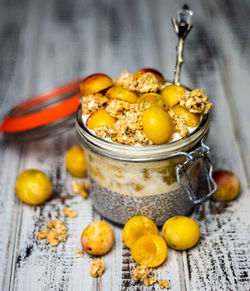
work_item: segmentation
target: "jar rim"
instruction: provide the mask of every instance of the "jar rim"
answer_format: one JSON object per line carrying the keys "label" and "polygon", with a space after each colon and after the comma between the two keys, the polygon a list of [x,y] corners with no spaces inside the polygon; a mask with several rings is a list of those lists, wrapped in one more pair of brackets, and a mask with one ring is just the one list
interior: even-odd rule
{"label": "jar rim", "polygon": [[180,152],[186,152],[193,148],[200,142],[203,137],[206,137],[208,131],[209,125],[209,113],[203,115],[201,121],[199,125],[193,132],[186,136],[178,140],[169,143],[158,145],[140,146],[132,145],[127,145],[111,142],[100,138],[91,133],[86,126],[82,121],[81,107],[80,105],[76,113],[76,117],[75,122],[77,134],[80,141],[83,146],[100,155],[108,157],[113,159],[131,162],[144,162],[161,160],[165,159],[170,158],[174,155]]}

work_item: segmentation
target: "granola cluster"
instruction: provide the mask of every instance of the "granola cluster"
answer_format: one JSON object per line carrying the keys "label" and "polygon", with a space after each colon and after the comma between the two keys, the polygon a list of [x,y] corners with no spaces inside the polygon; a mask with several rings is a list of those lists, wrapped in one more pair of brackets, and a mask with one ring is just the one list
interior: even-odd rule
{"label": "granola cluster", "polygon": [[78,257],[82,257],[83,255],[83,251],[82,250],[77,248],[76,250],[76,254]]}
{"label": "granola cluster", "polygon": [[202,89],[196,89],[192,91],[184,94],[184,95],[179,98],[179,104],[184,107],[188,109],[190,112],[195,113],[202,113],[206,114],[212,107],[212,103],[209,102],[208,97],[204,92]]}
{"label": "granola cluster", "polygon": [[90,271],[90,275],[93,277],[97,277],[98,276],[100,277],[103,273],[105,269],[105,263],[102,259],[98,258],[94,258],[96,259],[93,259]]}
{"label": "granola cluster", "polygon": [[142,265],[137,268],[134,269],[132,274],[133,276],[133,280],[135,281],[139,281],[143,282],[145,286],[149,286],[154,284],[154,283],[158,282],[161,289],[165,288],[170,289],[170,286],[168,281],[163,279],[158,279],[155,277],[150,275],[152,271],[152,269]]}
{"label": "granola cluster", "polygon": [[143,130],[142,123],[141,121],[143,113],[150,105],[149,103],[132,104],[122,101],[114,99],[110,103],[106,108],[110,115],[117,119],[116,123],[112,126],[105,126],[96,128],[95,131],[96,135],[101,138],[110,138],[113,142],[117,142],[122,144],[133,145],[136,143],[139,143],[144,145],[148,145],[153,144],[146,136]]}
{"label": "granola cluster", "polygon": [[156,92],[160,90],[164,87],[163,83],[153,74],[149,72],[143,74],[138,76],[130,74],[126,69],[124,72],[123,72],[116,78],[115,83],[116,85],[120,85],[127,89],[134,91],[136,91],[142,93],[152,92]]}
{"label": "granola cluster", "polygon": [[158,279],[159,287],[162,289],[166,288],[169,289],[171,288],[169,283],[168,280],[162,279]]}
{"label": "granola cluster", "polygon": [[64,223],[58,219],[54,219],[56,220],[49,221],[47,224],[47,228],[43,229],[39,232],[38,231],[37,236],[39,240],[44,239],[46,239],[48,243],[52,246],[56,246],[60,243],[58,242],[65,242],[67,238],[68,235],[66,227]]}
{"label": "granola cluster", "polygon": [[185,122],[181,116],[177,115],[174,111],[175,110],[170,109],[168,112],[171,118],[172,118],[173,124],[175,128],[175,131],[178,132],[181,138],[184,137],[189,134],[189,131],[187,125],[186,126]]}
{"label": "granola cluster", "polygon": [[109,102],[109,98],[106,97],[99,93],[98,93],[87,96],[84,96],[81,103],[82,108],[82,112],[85,116],[86,115],[92,112],[105,107],[108,103]]}
{"label": "granola cluster", "polygon": [[88,194],[90,189],[90,183],[88,182],[78,182],[75,180],[73,180],[72,183],[72,188],[73,192],[74,192],[81,195],[84,199],[87,199],[88,198]]}
{"label": "granola cluster", "polygon": [[133,276],[133,280],[136,281],[142,281],[145,285],[146,286],[152,285],[153,284],[157,281],[156,277],[151,276],[150,274],[152,271],[152,269],[145,266],[141,266],[139,267],[134,269],[132,274]]}
{"label": "granola cluster", "polygon": [[64,216],[71,218],[75,218],[77,215],[77,214],[73,209],[69,207],[65,207],[63,210]]}

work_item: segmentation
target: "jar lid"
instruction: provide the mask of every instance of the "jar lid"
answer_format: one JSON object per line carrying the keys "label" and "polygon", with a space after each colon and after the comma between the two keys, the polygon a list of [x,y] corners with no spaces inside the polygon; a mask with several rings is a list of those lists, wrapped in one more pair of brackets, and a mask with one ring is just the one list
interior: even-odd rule
{"label": "jar lid", "polygon": [[0,133],[4,133],[4,137],[7,141],[18,142],[25,142],[61,133],[66,130],[73,127],[75,113],[80,104],[79,87],[80,81],[79,79],[54,89],[46,93],[35,96],[14,106],[8,113],[0,126]]}

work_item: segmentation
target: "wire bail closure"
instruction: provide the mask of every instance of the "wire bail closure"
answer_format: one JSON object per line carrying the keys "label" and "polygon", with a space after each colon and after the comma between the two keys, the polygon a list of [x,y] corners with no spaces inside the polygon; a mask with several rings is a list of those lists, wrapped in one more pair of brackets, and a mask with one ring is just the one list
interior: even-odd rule
{"label": "wire bail closure", "polygon": [[[177,181],[181,188],[185,189],[187,192],[191,201],[195,204],[197,205],[202,203],[209,199],[213,193],[217,190],[217,186],[212,176],[213,168],[212,162],[211,161],[208,156],[209,151],[210,153],[210,148],[206,145],[204,143],[202,139],[201,144],[201,146],[194,150],[188,153],[183,152],[178,154],[186,156],[186,160],[183,164],[179,164],[176,168],[176,173]],[[195,194],[193,189],[189,178],[186,172],[186,169],[196,160],[201,158],[203,162],[203,168],[204,168],[209,192],[205,194],[200,198],[198,198]],[[182,183],[181,178],[183,177],[185,178],[186,184]]]}

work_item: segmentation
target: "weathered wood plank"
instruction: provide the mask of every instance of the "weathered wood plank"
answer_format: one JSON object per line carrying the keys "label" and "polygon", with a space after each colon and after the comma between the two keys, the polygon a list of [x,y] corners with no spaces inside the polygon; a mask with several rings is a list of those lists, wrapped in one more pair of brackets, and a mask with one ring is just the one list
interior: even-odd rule
{"label": "weathered wood plank", "polygon": [[[238,144],[233,133],[239,134],[237,129],[234,124],[231,113],[231,105],[226,96],[228,89],[223,81],[223,70],[219,52],[221,43],[214,36],[218,31],[216,25],[212,31],[213,22],[209,18],[206,5],[200,9],[198,5],[195,6],[197,24],[190,37],[190,42],[187,43],[187,48],[195,50],[193,55],[194,59],[190,55],[184,70],[184,79],[186,78],[193,83],[204,88],[215,104],[213,111],[209,141],[212,151],[212,155],[216,168],[223,168],[230,169],[236,173],[240,177],[242,184],[242,191],[239,199],[227,205],[216,203],[211,201],[200,207],[194,215],[195,219],[203,219],[200,221],[201,231],[201,239],[197,247],[187,252],[187,267],[191,290],[248,290],[249,286],[249,265],[247,261],[249,262],[249,223],[244,223],[250,219],[247,207],[242,206],[249,204],[249,196],[244,168],[244,162],[241,155],[241,149]],[[221,28],[221,34],[223,34],[223,28]],[[205,23],[203,19],[207,19]],[[194,36],[197,32],[198,36]]]}
{"label": "weathered wood plank", "polygon": [[[11,287],[15,290],[79,290],[77,289],[96,290],[98,282],[87,275],[88,281],[84,275],[89,273],[91,258],[87,256],[80,258],[76,258],[76,248],[80,248],[80,238],[81,232],[86,225],[99,217],[93,211],[89,200],[85,203],[79,195],[72,198],[72,192],[70,188],[70,179],[65,170],[64,161],[64,154],[67,148],[77,142],[75,132],[44,141],[39,141],[26,147],[24,163],[22,165],[22,169],[31,168],[39,168],[48,174],[53,181],[54,189],[54,194],[60,197],[65,196],[70,198],[52,200],[45,205],[40,207],[31,207],[26,205],[22,205],[22,214],[20,217],[21,224],[17,232],[19,239],[16,251],[16,263],[13,271],[15,275]],[[69,39],[64,37],[67,33],[70,36],[74,27],[63,27],[57,28],[58,22],[64,11],[58,12],[57,10],[59,3],[55,6],[51,1],[45,1],[32,12],[35,19],[39,13],[42,20],[42,24],[36,32],[39,36],[38,49],[36,53],[36,57],[33,63],[36,67],[34,71],[34,81],[33,88],[34,92],[39,92],[66,81],[68,81],[74,77],[74,68],[72,65],[75,54],[71,49],[72,45]],[[43,241],[38,242],[36,238],[36,232],[45,227],[47,221],[57,217],[64,220],[69,230],[69,238],[65,244],[61,244],[56,249],[49,246]],[[74,220],[63,219],[62,211],[63,207],[67,205],[71,206],[78,212],[78,217]],[[31,19],[30,26],[35,20]],[[54,18],[54,14],[60,14]],[[61,17],[70,17],[67,15]],[[67,54],[70,58],[66,58]]]}
{"label": "weathered wood plank", "polygon": [[[36,167],[47,173],[51,179],[54,186],[54,192],[55,198],[41,206],[35,207],[23,205],[22,218],[22,223],[20,229],[18,250],[15,271],[15,280],[13,283],[13,290],[31,290],[35,289],[42,290],[79,290],[77,289],[95,290],[96,282],[88,275],[92,258],[86,255],[79,258],[76,257],[76,248],[81,248],[80,241],[80,236],[83,229],[93,220],[97,219],[95,214],[92,209],[90,200],[84,201],[80,195],[73,195],[71,188],[71,178],[66,172],[64,164],[64,153],[71,142],[76,142],[74,136],[68,134],[68,138],[64,136],[42,142],[37,142],[30,145],[28,150],[23,169]],[[68,229],[69,237],[66,243],[62,243],[57,247],[48,246],[45,241],[38,241],[36,236],[37,232],[46,226],[46,221],[58,218],[64,221]],[[63,208],[67,206],[72,207],[78,214],[77,218],[73,219],[63,218]],[[32,272],[32,277],[29,276]]]}
{"label": "weathered wood plank", "polygon": [[[2,1],[0,13],[0,38],[1,44],[0,67],[0,75],[1,79],[0,86],[0,120],[5,115],[14,102],[22,98],[29,93],[25,87],[25,83],[28,78],[23,75],[23,71],[27,69],[23,62],[23,52],[24,44],[23,40],[27,26],[27,18],[29,5],[29,1],[16,2]],[[0,223],[0,255],[1,259],[0,272],[0,289],[3,290],[9,283],[11,279],[11,272],[13,263],[12,258],[13,251],[17,241],[15,236],[19,213],[19,203],[15,196],[14,191],[16,176],[20,169],[20,163],[23,150],[21,146],[3,144],[0,136]],[[27,53],[33,48],[27,43]]]}
{"label": "weathered wood plank", "polygon": [[[23,24],[22,43],[24,47],[23,59],[19,58],[17,63],[23,68],[27,68],[23,84],[23,94],[40,92],[79,76],[99,71],[115,76],[124,69],[129,69],[132,73],[141,67],[152,66],[160,69],[168,79],[172,79],[172,71],[174,67],[176,38],[171,26],[170,19],[182,5],[183,1],[167,3],[163,1],[106,1],[73,1],[70,6],[66,2],[56,1],[32,2],[28,14],[27,25]],[[15,148],[6,149],[1,157],[6,165],[10,163],[14,173],[9,185],[0,192],[8,191],[10,199],[7,203],[7,208],[16,209],[16,221],[14,221],[10,248],[13,253],[8,256],[8,275],[12,275],[5,286],[17,290],[95,290],[99,288],[99,282],[88,275],[91,262],[91,258],[85,254],[83,258],[76,258],[75,249],[80,247],[80,233],[87,224],[100,217],[92,208],[90,200],[82,201],[81,197],[72,195],[70,184],[71,179],[64,169],[63,156],[67,148],[77,142],[74,131],[50,140],[36,142],[25,147],[20,167],[15,159],[18,155],[12,156]],[[200,221],[201,231],[201,239],[197,247],[182,253],[169,250],[167,262],[155,271],[155,275],[169,279],[173,290],[245,290],[249,283],[249,215],[247,209],[249,197],[239,146],[236,142],[233,132],[249,140],[231,121],[231,101],[226,98],[226,90],[221,68],[221,56],[217,48],[220,44],[209,27],[209,16],[207,7],[195,0],[190,2],[190,6],[195,10],[194,22],[195,26],[187,40],[185,52],[185,63],[182,76],[183,83],[191,87],[203,87],[216,105],[212,115],[209,142],[212,148],[212,157],[217,167],[230,168],[240,176],[242,183],[242,193],[237,201],[224,205],[210,201],[196,210],[193,216]],[[46,172],[52,179],[56,194],[66,199],[53,199],[40,207],[32,207],[14,202],[14,178],[18,171],[30,167],[40,168]],[[121,241],[121,229],[114,226],[116,242],[111,252],[104,257],[107,269],[102,278],[102,290],[158,290],[158,286],[146,288],[139,284],[135,284],[131,278],[131,271],[135,265],[128,251]],[[72,206],[78,212],[78,217],[74,220],[63,218],[69,230],[69,238],[65,244],[61,244],[56,248],[49,247],[44,241],[36,241],[36,232],[45,226],[46,221],[57,217],[62,218],[62,208],[66,205]],[[9,93],[19,89],[13,85],[9,87],[13,80],[17,81],[21,71],[14,70],[14,78],[4,83]],[[2,100],[3,106],[8,106],[18,95],[8,101]],[[0,181],[5,184],[8,179],[7,171]],[[4,209],[0,217],[11,219]],[[5,253],[7,238],[2,248],[2,253]],[[5,232],[10,222],[1,231]],[[239,108],[237,118],[241,120]],[[228,68],[232,73],[232,65]],[[221,28],[220,35],[225,31]]]}
{"label": "weathered wood plank", "polygon": [[8,266],[7,264],[9,255],[12,256],[12,249],[13,245],[9,242],[15,238],[12,235],[13,231],[11,230],[15,229],[17,207],[16,205],[15,196],[13,195],[13,191],[16,179],[15,175],[10,175],[10,171],[15,174],[19,170],[19,155],[21,152],[15,147],[2,148],[1,147],[0,162],[1,164],[0,173],[0,219],[1,223],[0,228],[1,235],[0,240],[0,254],[2,263],[0,267],[0,286],[2,290],[4,283],[6,279],[6,273],[8,270]]}
{"label": "weathered wood plank", "polygon": [[250,101],[248,97],[250,89],[249,78],[250,64],[248,47],[250,38],[249,27],[250,2],[240,1],[236,3],[233,1],[219,1],[221,2],[212,1],[209,7],[209,13],[214,16],[213,29],[213,33],[217,43],[219,44],[218,48],[221,56],[221,64],[223,77],[222,81],[224,82],[226,90],[226,96],[230,105],[230,110],[234,126],[234,134],[241,150],[241,153],[248,181],[248,186],[250,183],[250,135],[247,129],[250,123],[250,115],[249,113]]}

